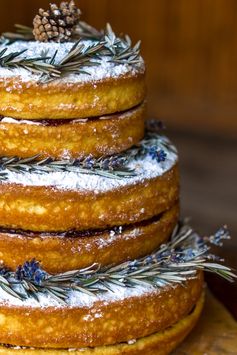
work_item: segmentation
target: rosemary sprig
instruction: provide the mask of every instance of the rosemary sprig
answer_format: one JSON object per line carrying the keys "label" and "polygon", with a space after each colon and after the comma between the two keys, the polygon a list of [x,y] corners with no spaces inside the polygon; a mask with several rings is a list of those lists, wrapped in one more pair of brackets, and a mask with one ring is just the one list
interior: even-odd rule
{"label": "rosemary sprig", "polygon": [[74,45],[67,55],[57,64],[57,69],[63,74],[67,74],[71,72],[78,74],[81,73],[88,73],[81,68],[92,66],[97,66],[101,64],[97,61],[92,60],[97,59],[97,55],[99,54],[101,49],[103,48],[104,44],[99,42],[95,42],[87,47],[80,40],[74,44]]}
{"label": "rosemary sprig", "polygon": [[2,33],[2,38],[11,42],[18,40],[23,40],[25,41],[34,40],[33,29],[33,28],[19,24],[15,24],[16,31],[14,32],[8,32]]}
{"label": "rosemary sprig", "polygon": [[99,31],[95,28],[83,21],[79,21],[78,25],[75,27],[74,34],[73,38],[82,38],[91,40],[95,40],[99,41],[103,38],[104,34],[104,31]]}
{"label": "rosemary sprig", "polygon": [[199,236],[187,225],[181,223],[175,229],[169,243],[160,247],[158,251],[150,255],[140,259],[126,262],[116,266],[101,267],[100,265],[94,264],[89,267],[79,270],[75,270],[55,275],[49,274],[42,269],[37,261],[33,260],[26,262],[14,272],[8,271],[3,268],[0,271],[0,287],[12,296],[23,300],[29,297],[34,297],[37,301],[39,293],[44,293],[48,294],[57,301],[63,304],[67,303],[69,295],[72,290],[94,296],[102,292],[113,292],[113,285],[124,287],[136,287],[136,285],[151,285],[158,288],[182,283],[187,280],[196,277],[198,270],[203,270],[217,274],[232,282],[237,278],[231,269],[219,263],[219,258],[210,253],[210,244],[221,244],[222,240],[229,239],[229,233],[226,227],[221,228],[214,236],[203,238]]}
{"label": "rosemary sprig", "polygon": [[123,153],[117,154],[107,157],[94,158],[90,156],[83,159],[63,160],[54,160],[50,158],[40,159],[40,155],[36,155],[32,157],[24,159],[17,157],[0,157],[0,180],[8,180],[8,175],[9,171],[20,173],[35,173],[66,172],[72,172],[97,175],[110,178],[128,178],[137,175],[136,169],[130,166],[131,163],[138,159],[148,155],[159,163],[165,160],[167,155],[171,152],[176,153],[176,149],[173,147],[168,139],[156,133],[147,132],[145,138],[137,145]]}
{"label": "rosemary sprig", "polygon": [[[47,56],[43,57],[29,58],[21,56],[28,51],[14,52],[9,53],[5,59],[4,55],[7,50],[7,45],[6,40],[11,42],[14,40],[28,40],[32,39],[30,33],[32,29],[21,25],[17,25],[17,34],[5,33],[2,37],[2,45],[6,44],[1,53],[3,58],[0,62],[0,67],[17,68],[23,68],[31,72],[40,76],[39,81],[43,83],[74,73],[75,74],[85,73],[89,75],[86,69],[91,66],[99,66],[103,57],[107,57],[108,61],[117,64],[127,64],[133,66],[139,65],[142,61],[140,54],[140,41],[133,48],[130,37],[126,36],[122,38],[117,37],[108,23],[105,31],[98,31],[84,22],[79,22],[74,40],[77,39],[71,49],[62,60],[56,62],[57,52],[54,53],[52,57]],[[89,39],[93,42],[89,44],[82,40]]]}
{"label": "rosemary sprig", "polygon": [[[104,31],[99,31],[95,28],[83,21],[79,21],[76,27],[75,27],[73,35],[72,40],[77,40],[80,38],[88,39],[93,40],[101,40],[104,35]],[[15,32],[8,32],[2,33],[2,38],[3,38],[12,42],[18,40],[28,41],[31,40],[35,40],[33,33],[33,28],[19,24],[15,24],[14,26],[16,30]]]}
{"label": "rosemary sprig", "polygon": [[135,65],[140,63],[141,62],[140,51],[140,46],[141,42],[139,40],[133,48],[132,46],[132,42],[129,36],[125,34],[125,38],[123,39],[116,37],[116,36],[111,27],[109,23],[107,25],[104,38],[105,45],[104,45],[107,50],[104,54],[112,57],[110,61],[117,64],[126,64]]}
{"label": "rosemary sprig", "polygon": [[0,180],[8,180],[8,171],[10,171],[18,173],[22,173],[26,172],[31,173],[35,173],[66,172],[74,172],[84,174],[95,175],[99,175],[105,177],[111,178],[115,178],[130,177],[135,175],[134,171],[122,165],[122,158],[117,157],[113,157],[94,159],[90,156],[84,159],[80,160],[75,159],[73,160],[59,160],[57,161],[50,158],[39,160],[39,155],[37,155],[29,158],[23,159],[16,157],[10,157],[12,158],[4,157],[0,158]]}
{"label": "rosemary sprig", "polygon": [[55,67],[51,64],[45,62],[49,59],[48,57],[42,58],[44,57],[27,58],[22,56],[26,51],[26,50],[15,52],[6,53],[7,51],[7,47],[6,47],[1,51],[0,52],[0,67],[10,68],[8,69],[20,67],[28,70],[35,74],[39,74],[42,75],[47,74],[48,76],[49,72],[51,76],[59,75],[60,74]]}
{"label": "rosemary sprig", "polygon": [[[57,54],[57,50],[49,61],[45,60],[46,72],[42,73],[40,81],[42,83],[48,82],[61,77],[67,75],[71,73],[78,74],[86,74],[91,75],[85,69],[92,66],[99,66],[100,64],[97,57],[97,61],[95,61],[96,57],[103,45],[102,43],[93,43],[86,47],[84,43],[83,43],[79,39],[72,47],[68,53],[60,62],[56,64],[55,61]],[[55,70],[50,70],[52,66]],[[49,63],[49,68],[47,67]]]}

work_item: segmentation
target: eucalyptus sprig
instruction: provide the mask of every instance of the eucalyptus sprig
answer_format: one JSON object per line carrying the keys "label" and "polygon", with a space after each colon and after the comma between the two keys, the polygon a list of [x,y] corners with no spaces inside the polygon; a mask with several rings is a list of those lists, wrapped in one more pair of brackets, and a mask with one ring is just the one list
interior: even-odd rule
{"label": "eucalyptus sprig", "polygon": [[52,275],[43,270],[40,265],[36,260],[27,261],[14,272],[2,268],[0,271],[0,287],[11,296],[18,298],[22,300],[31,297],[38,300],[41,293],[47,294],[61,304],[67,304],[71,291],[77,291],[80,298],[80,293],[84,293],[95,297],[102,292],[113,292],[113,286],[128,287],[136,287],[136,285],[151,286],[158,288],[180,284],[189,279],[196,278],[198,269],[218,274],[229,281],[233,281],[237,278],[235,273],[230,268],[220,264],[218,257],[210,253],[210,245],[214,243],[220,245],[222,241],[229,238],[229,233],[226,227],[221,228],[213,236],[202,238],[193,231],[188,225],[180,223],[175,229],[172,235],[170,242],[160,247],[159,250],[148,256],[136,260],[124,262],[121,265],[102,267],[96,263],[84,269],[65,272],[56,275]]}
{"label": "eucalyptus sprig", "polygon": [[[51,158],[40,159],[40,155],[36,155],[28,158],[22,159],[18,157],[0,157],[0,181],[8,180],[9,171],[19,173],[37,173],[41,174],[53,172],[72,172],[84,174],[97,175],[110,178],[129,178],[137,175],[136,167],[135,166],[136,160],[149,156],[155,161],[162,163],[170,153],[177,153],[175,149],[167,138],[158,134],[158,133],[147,132],[145,138],[138,144],[123,153],[112,155],[108,157],[93,158],[91,155],[83,159],[61,160],[54,160]],[[130,167],[132,162],[135,167]]]}

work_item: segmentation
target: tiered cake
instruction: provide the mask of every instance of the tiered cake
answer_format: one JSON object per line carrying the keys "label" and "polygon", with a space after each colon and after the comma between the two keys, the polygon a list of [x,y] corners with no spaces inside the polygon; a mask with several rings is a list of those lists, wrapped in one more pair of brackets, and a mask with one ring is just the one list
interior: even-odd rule
{"label": "tiered cake", "polygon": [[[201,271],[210,257],[204,241],[187,226],[179,224],[179,184],[177,151],[167,137],[163,136],[158,122],[150,121],[145,125],[146,100],[144,63],[139,53],[139,45],[133,47],[129,38],[117,38],[109,25],[105,31],[98,31],[78,19],[80,12],[72,1],[58,6],[52,4],[49,11],[40,10],[34,21],[34,34],[37,40],[33,40],[31,29],[21,26],[17,34],[5,34],[2,38],[0,53],[0,168],[0,257],[3,265],[0,271],[0,354],[66,354],[69,350],[73,354],[111,355],[116,354],[167,354],[177,346],[195,325],[203,305],[203,276]],[[221,229],[210,241],[221,240],[227,236],[227,230]],[[208,268],[215,272],[216,264],[208,261]],[[225,275],[231,277],[229,270],[219,265]]]}

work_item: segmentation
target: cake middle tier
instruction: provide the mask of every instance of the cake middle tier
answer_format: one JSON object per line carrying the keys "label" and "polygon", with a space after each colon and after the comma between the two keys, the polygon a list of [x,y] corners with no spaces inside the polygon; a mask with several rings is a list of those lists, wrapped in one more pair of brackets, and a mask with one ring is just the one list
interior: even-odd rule
{"label": "cake middle tier", "polygon": [[40,154],[41,157],[50,157],[55,159],[70,158],[84,158],[89,156],[98,157],[111,155],[125,150],[136,144],[143,138],[144,134],[145,105],[144,103],[132,109],[114,114],[85,119],[63,120],[38,120],[40,121],[14,119],[10,117],[0,117],[0,155],[11,156],[19,156],[25,158]]}
{"label": "cake middle tier", "polygon": [[158,249],[161,244],[167,241],[178,221],[179,211],[179,207],[177,203],[169,210],[147,221],[123,227],[122,226],[104,230],[95,230],[78,232],[76,231],[61,233],[41,233],[18,231],[6,230],[0,229],[0,259],[7,268],[11,269],[15,269],[27,260],[35,259],[40,260],[43,267],[48,273],[56,273],[85,268],[97,263],[103,266],[119,263],[143,257]]}
{"label": "cake middle tier", "polygon": [[[178,199],[179,191],[179,182],[177,160],[177,154],[170,142],[164,137],[159,137],[158,142],[167,148],[161,153],[166,155],[164,161],[154,158],[153,144],[150,148],[149,154],[134,158],[126,167],[132,175],[124,177],[115,176],[111,177],[108,172],[89,171],[85,174],[75,168],[71,171],[57,170],[47,172],[40,170],[36,165],[34,168],[30,167],[28,171],[22,171],[22,164],[1,171],[0,176],[2,180],[0,184],[0,226],[2,227],[35,231],[57,231],[98,229],[134,223],[151,218],[172,207]],[[154,138],[150,143],[154,144]]]}

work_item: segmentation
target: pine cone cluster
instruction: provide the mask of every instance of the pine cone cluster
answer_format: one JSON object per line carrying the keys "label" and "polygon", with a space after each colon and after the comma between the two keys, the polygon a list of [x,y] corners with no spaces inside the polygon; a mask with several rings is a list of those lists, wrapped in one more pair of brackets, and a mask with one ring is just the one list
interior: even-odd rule
{"label": "pine cone cluster", "polygon": [[58,42],[63,42],[69,40],[72,36],[75,25],[78,23],[81,13],[75,4],[73,0],[69,2],[63,2],[58,6],[55,4],[50,4],[50,9],[46,11],[42,9],[39,9],[39,14],[36,15],[33,21],[33,27],[34,25],[33,33],[36,40],[43,42],[53,41]]}

